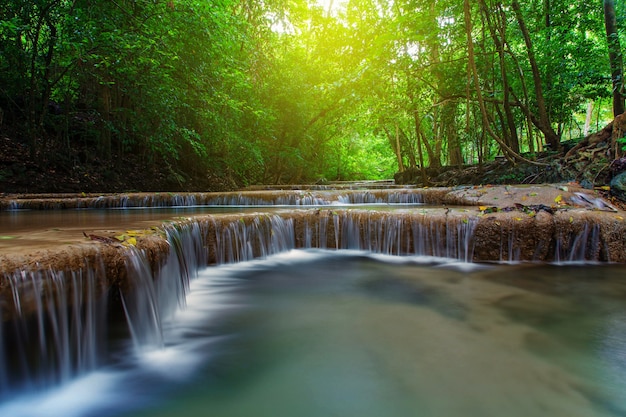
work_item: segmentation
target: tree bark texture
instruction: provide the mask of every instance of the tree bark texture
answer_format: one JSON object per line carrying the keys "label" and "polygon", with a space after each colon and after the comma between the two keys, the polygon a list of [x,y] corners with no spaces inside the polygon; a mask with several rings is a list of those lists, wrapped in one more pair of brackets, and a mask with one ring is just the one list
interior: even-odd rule
{"label": "tree bark texture", "polygon": [[613,92],[613,110],[614,118],[625,112],[625,108],[624,97],[623,60],[617,25],[615,10],[615,5],[613,0],[603,0],[606,33],[608,46]]}
{"label": "tree bark texture", "polygon": [[512,0],[512,6],[526,46],[529,63],[531,67],[532,74],[535,90],[535,96],[537,104],[538,115],[535,119],[535,124],[544,135],[547,143],[553,150],[559,149],[560,143],[560,138],[551,126],[550,118],[546,106],[541,77],[537,61],[534,52],[533,46],[527,26],[523,17],[518,0]]}

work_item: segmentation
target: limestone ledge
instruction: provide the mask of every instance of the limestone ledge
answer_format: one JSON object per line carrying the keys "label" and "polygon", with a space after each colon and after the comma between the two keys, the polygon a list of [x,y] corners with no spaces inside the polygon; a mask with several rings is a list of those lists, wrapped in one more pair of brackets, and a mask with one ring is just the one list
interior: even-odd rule
{"label": "limestone ledge", "polygon": [[[396,215],[404,218],[409,213],[423,213],[435,219],[446,213],[455,213],[479,220],[474,233],[475,261],[487,261],[500,260],[496,256],[481,255],[486,242],[500,242],[503,230],[524,230],[525,238],[529,243],[543,235],[542,241],[548,239],[548,234],[556,239],[556,232],[563,234],[581,229],[585,224],[601,228],[603,239],[620,240],[626,213],[613,207],[599,197],[595,191],[582,189],[576,184],[555,184],[557,185],[485,186],[441,188],[404,189],[399,192],[420,194],[426,206],[409,210],[400,210],[392,212],[380,212],[380,216]],[[69,229],[65,231],[53,230],[34,230],[27,232],[25,238],[0,242],[0,273],[9,273],[15,270],[37,270],[65,264],[72,266],[83,261],[61,261],[66,258],[91,256],[95,253],[117,253],[126,250],[123,246],[107,245],[85,238],[83,230]],[[58,195],[50,194],[42,197],[35,195],[23,195],[22,202],[53,200],[57,202],[69,201],[62,207],[71,207],[76,195]],[[112,237],[124,233],[124,229],[114,230],[91,229],[86,232],[97,236]],[[139,246],[153,247],[154,241],[160,239],[151,232],[137,238]],[[626,262],[626,254],[611,250],[610,262]],[[315,210],[335,212],[355,209],[337,209],[330,206],[323,206]],[[531,258],[521,256],[522,260],[553,260],[547,255]],[[608,204],[602,207],[592,204],[593,200]],[[3,196],[0,200],[8,201],[16,196]],[[587,201],[579,199],[580,194],[587,196]],[[231,215],[218,215],[227,220]],[[140,198],[145,199],[149,194],[143,193]],[[120,227],[129,228],[133,226],[126,224]],[[93,195],[79,198],[95,198]],[[139,223],[139,228],[148,226]],[[235,217],[249,216],[242,214]]]}
{"label": "limestone ledge", "polygon": [[[611,207],[599,207],[592,204],[598,196],[572,185],[551,185],[549,186],[436,188],[420,190],[426,202],[444,207],[424,206],[390,211],[325,207],[302,210],[285,210],[273,213],[245,213],[195,216],[162,226],[180,228],[193,223],[200,223],[209,264],[234,261],[224,258],[224,233],[236,234],[244,228],[271,236],[273,224],[259,226],[258,218],[290,221],[295,247],[317,246],[332,249],[359,247],[394,254],[430,254],[439,256],[447,254],[463,260],[462,254],[458,252],[463,245],[467,246],[469,261],[479,262],[506,261],[548,261],[589,260],[604,262],[626,263],[626,213]],[[90,234],[104,239],[96,240],[74,235],[72,244],[61,243],[31,250],[27,247],[0,255],[0,308],[7,309],[17,287],[29,287],[39,279],[45,280],[50,271],[60,271],[69,277],[72,271],[95,270],[100,288],[105,291],[114,286],[126,291],[133,286],[133,280],[128,274],[126,265],[129,251],[141,251],[155,273],[163,265],[171,249],[163,233],[149,233],[137,235],[135,246],[116,243],[112,238],[123,231],[104,231],[92,230]],[[259,237],[244,249],[253,251],[253,256],[262,256],[266,251]],[[581,201],[577,193],[586,193],[588,198]],[[435,245],[444,245],[431,253]]]}

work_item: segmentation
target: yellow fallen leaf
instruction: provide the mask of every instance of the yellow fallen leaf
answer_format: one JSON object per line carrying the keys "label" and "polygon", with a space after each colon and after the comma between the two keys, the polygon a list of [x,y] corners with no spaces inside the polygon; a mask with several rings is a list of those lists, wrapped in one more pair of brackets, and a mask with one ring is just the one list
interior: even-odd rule
{"label": "yellow fallen leaf", "polygon": [[480,211],[484,211],[489,207],[485,206],[479,206],[479,209]]}
{"label": "yellow fallen leaf", "polygon": [[553,200],[557,203],[561,203],[563,199],[562,196],[563,195],[559,195]]}
{"label": "yellow fallen leaf", "polygon": [[574,222],[573,216],[572,218],[570,215],[569,220],[569,222],[572,223]]}
{"label": "yellow fallen leaf", "polygon": [[523,219],[519,217],[515,217],[516,222],[517,221],[521,221]]}
{"label": "yellow fallen leaf", "polygon": [[126,242],[130,244],[131,245],[135,246],[137,243],[137,242],[135,237],[130,237]]}
{"label": "yellow fallen leaf", "polygon": [[624,218],[622,216],[616,215],[616,218],[619,220],[624,220]]}
{"label": "yellow fallen leaf", "polygon": [[123,235],[119,235],[114,237],[116,238],[116,239],[123,242],[125,240],[125,236]]}

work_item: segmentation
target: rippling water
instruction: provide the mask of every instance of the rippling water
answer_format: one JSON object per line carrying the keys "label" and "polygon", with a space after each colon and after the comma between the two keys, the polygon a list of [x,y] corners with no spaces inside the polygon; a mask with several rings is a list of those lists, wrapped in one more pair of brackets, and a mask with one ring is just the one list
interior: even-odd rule
{"label": "rippling water", "polygon": [[130,342],[120,347],[107,367],[47,394],[20,398],[0,406],[1,416],[202,416],[243,417],[398,416],[433,417],[626,416],[626,269],[616,265],[488,265],[462,264],[434,258],[383,257],[354,252],[296,251],[262,260],[204,269],[192,284],[186,307],[165,324],[165,349],[136,352]]}

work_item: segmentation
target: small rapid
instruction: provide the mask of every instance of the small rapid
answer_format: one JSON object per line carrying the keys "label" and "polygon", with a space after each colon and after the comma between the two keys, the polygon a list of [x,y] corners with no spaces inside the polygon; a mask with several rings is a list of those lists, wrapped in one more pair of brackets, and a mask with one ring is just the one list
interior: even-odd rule
{"label": "small rapid", "polygon": [[[260,287],[273,280],[274,267],[285,267],[293,273],[302,264],[302,274],[313,282],[326,273],[337,281],[311,290],[338,292],[342,295],[335,301],[353,300],[349,288],[357,288],[369,297],[394,304],[425,306],[449,320],[465,321],[467,298],[477,297],[473,275],[496,267],[472,263],[476,251],[499,253],[493,261],[519,264],[523,254],[550,251],[557,264],[593,262],[611,257],[604,242],[602,225],[575,224],[566,231],[554,226],[554,232],[533,242],[529,250],[520,239],[520,220],[513,218],[510,227],[496,219],[487,222],[500,233],[489,241],[479,227],[482,220],[463,210],[436,210],[420,209],[387,211],[319,208],[295,211],[210,215],[182,218],[161,228],[168,250],[160,262],[155,263],[144,250],[131,246],[122,250],[125,282],[110,274],[106,257],[95,257],[96,261],[81,261],[77,269],[67,270],[16,271],[4,277],[11,296],[0,300],[0,415],[23,416],[49,416],[52,409],[69,416],[118,416],[159,402],[159,395],[171,389],[173,380],[188,385],[215,359],[229,372],[241,365],[222,359],[246,344],[240,345],[238,320],[265,325],[245,308],[252,302],[246,295],[258,280]],[[426,281],[415,288],[403,282],[386,282],[384,276],[391,274],[390,265],[419,266],[414,272],[438,282],[467,284],[452,288],[461,300],[452,300]],[[517,292],[509,293],[490,286],[494,305],[504,306],[507,315],[518,315]],[[623,351],[618,344],[608,343],[612,364],[621,370],[625,366],[618,358]],[[382,273],[372,277],[365,268],[343,269],[355,259]],[[598,408],[624,410],[624,405],[610,397]],[[306,362],[293,365],[310,371],[317,365]],[[289,279],[287,288],[270,286],[270,290],[291,292]],[[411,408],[411,404],[400,406],[398,415]],[[362,305],[355,312],[366,314],[368,306]],[[244,326],[246,335],[254,332],[254,326]],[[617,313],[605,313],[614,319],[622,313],[616,306]],[[432,408],[441,411],[442,404],[436,403]],[[331,265],[318,270],[316,264]],[[421,388],[425,381],[413,381]],[[614,415],[603,411],[593,415]],[[509,269],[497,269],[507,275]]]}
{"label": "small rapid", "polygon": [[[575,267],[527,265],[483,265],[429,256],[376,254],[359,250],[293,249],[251,260],[200,268],[182,287],[186,295],[182,304],[174,291],[162,307],[152,293],[147,295],[161,315],[158,345],[150,338],[114,340],[107,359],[94,369],[47,389],[23,390],[0,402],[0,414],[21,417],[65,415],[70,417],[191,416],[205,414],[237,416],[262,415],[311,417],[333,412],[349,417],[403,416],[411,414],[420,417],[481,415],[487,417],[540,415],[594,417],[617,417],[626,412],[623,352],[626,340],[620,331],[626,295],[616,274],[621,270],[610,266]],[[589,305],[603,306],[589,315]]]}
{"label": "small rapid", "polygon": [[356,204],[387,204],[412,205],[425,203],[424,190],[407,188],[401,189],[392,188],[373,190],[271,190],[216,193],[133,193],[89,196],[85,195],[26,195],[21,197],[0,199],[0,210],[57,210],[68,209],[147,208],[170,207],[199,207],[222,206],[238,207],[247,206],[318,206]]}

